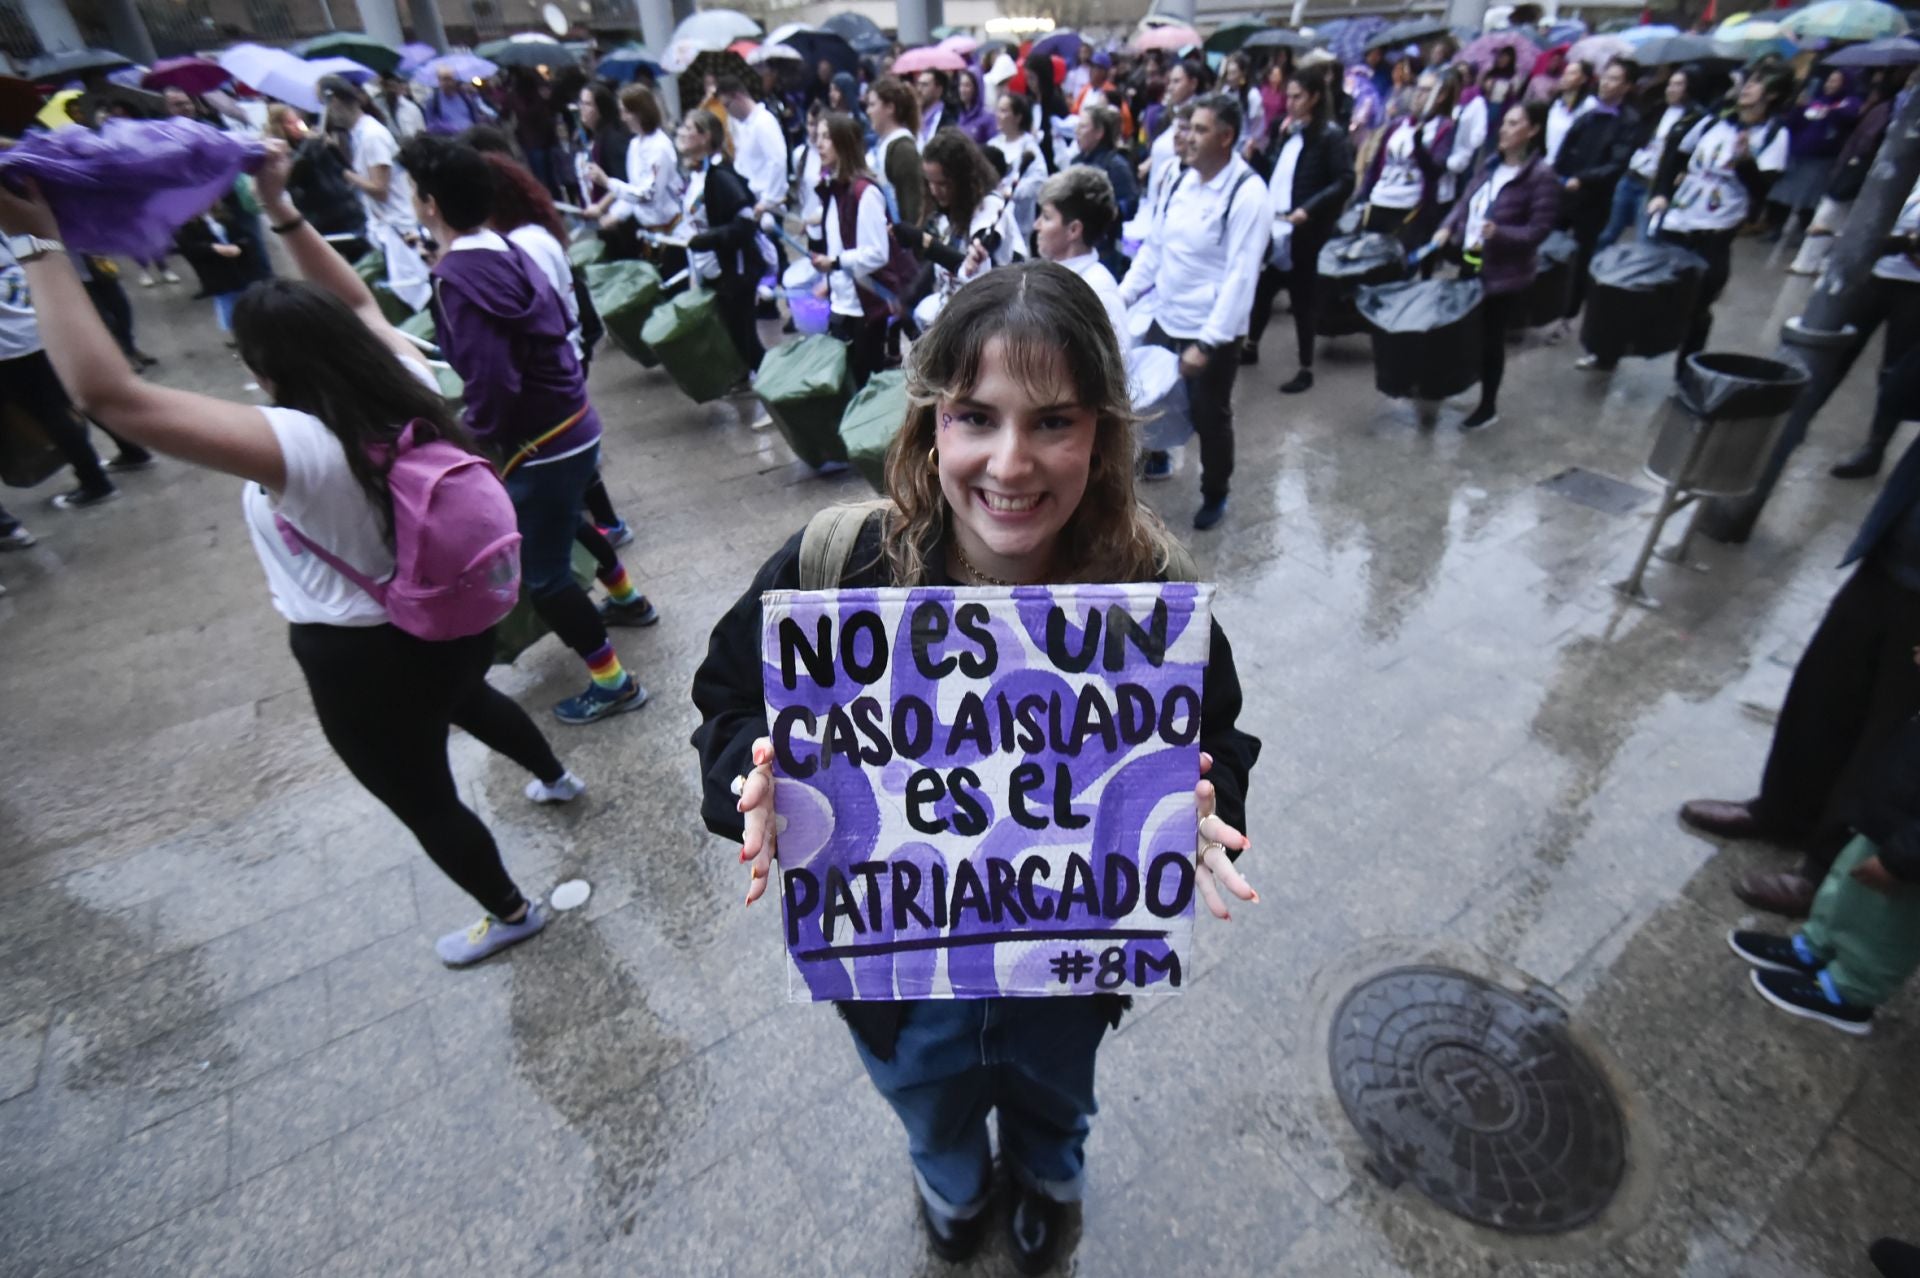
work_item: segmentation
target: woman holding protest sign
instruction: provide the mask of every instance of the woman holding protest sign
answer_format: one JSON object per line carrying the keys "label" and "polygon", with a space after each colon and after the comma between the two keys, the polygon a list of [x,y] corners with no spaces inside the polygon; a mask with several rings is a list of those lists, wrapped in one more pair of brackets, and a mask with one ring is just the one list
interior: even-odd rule
{"label": "woman holding protest sign", "polygon": [[[908,413],[887,454],[889,502],[824,511],[774,555],[715,629],[692,691],[704,721],[694,736],[704,774],[703,816],[710,830],[742,842],[741,861],[750,863],[749,906],[764,893],[776,852],[774,749],[763,682],[763,591],[869,586],[991,586],[1161,582],[1189,577],[1190,561],[1134,491],[1135,431],[1125,361],[1097,296],[1073,271],[1047,261],[996,269],[962,287],[912,352]],[[923,1216],[936,1254],[961,1260],[978,1248],[993,1187],[986,1115],[997,1108],[1002,1155],[1015,1184],[1008,1228],[1021,1272],[1042,1273],[1058,1250],[1064,1206],[1081,1198],[1097,1046],[1127,1005],[1117,994],[1056,999],[993,997],[841,1002],[869,1076],[906,1126]],[[1235,726],[1242,700],[1231,651],[1217,624],[1210,633],[1200,713],[1194,889],[1216,917],[1229,917],[1224,892],[1247,902],[1259,899],[1231,862],[1250,843],[1243,830],[1246,784],[1260,744]]]}

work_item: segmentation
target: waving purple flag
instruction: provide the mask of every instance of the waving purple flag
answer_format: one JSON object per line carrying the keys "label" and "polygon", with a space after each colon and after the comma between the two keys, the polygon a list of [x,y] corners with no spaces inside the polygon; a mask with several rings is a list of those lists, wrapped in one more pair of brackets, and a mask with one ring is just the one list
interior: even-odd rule
{"label": "waving purple flag", "polygon": [[97,133],[78,127],[28,135],[12,150],[0,152],[0,177],[37,180],[52,209],[67,247],[85,253],[155,258],[169,250],[175,229],[207,210],[243,172],[255,171],[266,157],[263,144],[229,135],[197,121],[171,117],[163,120],[106,119]]}

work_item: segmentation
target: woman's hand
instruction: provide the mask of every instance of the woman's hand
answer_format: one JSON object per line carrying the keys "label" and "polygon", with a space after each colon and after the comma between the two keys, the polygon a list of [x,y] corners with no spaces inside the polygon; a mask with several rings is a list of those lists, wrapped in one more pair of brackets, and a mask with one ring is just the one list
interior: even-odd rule
{"label": "woman's hand", "polygon": [[1444,248],[1451,239],[1450,231],[1443,227],[1434,232],[1429,243],[1436,249]]}
{"label": "woman's hand", "polygon": [[743,816],[745,825],[740,861],[750,864],[750,884],[744,902],[748,907],[761,897],[768,884],[777,841],[777,829],[774,808],[774,781],[771,768],[773,753],[770,738],[761,737],[752,744],[754,768],[736,781],[737,809]]}
{"label": "woman's hand", "polygon": [[234,258],[241,255],[241,250],[239,246],[226,243],[217,243],[212,246],[212,251],[217,255],[224,258]]}
{"label": "woman's hand", "polygon": [[[266,144],[266,159],[254,176],[256,196],[263,210],[278,212],[291,211],[287,202],[286,187],[290,176],[293,160],[292,152],[284,142],[270,139]],[[275,222],[285,218],[273,218]]]}
{"label": "woman's hand", "polygon": [[591,183],[598,185],[605,185],[607,178],[605,171],[597,164],[589,162],[585,167],[585,175]]}
{"label": "woman's hand", "polygon": [[811,255],[811,261],[816,270],[824,274],[830,273],[834,268],[833,259],[825,254],[815,254]]}
{"label": "woman's hand", "polygon": [[1669,200],[1665,197],[1653,197],[1646,203],[1646,213],[1649,217],[1658,215],[1665,212],[1669,206]]}
{"label": "woman's hand", "polygon": [[1223,920],[1231,920],[1228,908],[1219,891],[1220,884],[1240,900],[1259,903],[1258,894],[1238,872],[1227,855],[1227,849],[1244,851],[1251,846],[1247,836],[1231,827],[1215,813],[1216,799],[1214,784],[1204,779],[1213,762],[1212,756],[1204,751],[1200,755],[1201,781],[1197,784],[1195,792],[1199,818],[1199,844],[1196,856],[1196,878],[1200,894],[1213,914]]}
{"label": "woman's hand", "polygon": [[57,223],[36,182],[29,177],[24,183],[24,194],[16,194],[5,182],[0,182],[0,232],[9,235],[25,234],[51,239],[59,236]]}

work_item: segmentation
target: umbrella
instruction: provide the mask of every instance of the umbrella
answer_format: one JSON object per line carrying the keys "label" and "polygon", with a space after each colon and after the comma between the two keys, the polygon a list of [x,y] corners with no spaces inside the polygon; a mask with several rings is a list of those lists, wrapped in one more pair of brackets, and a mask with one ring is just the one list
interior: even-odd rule
{"label": "umbrella", "polygon": [[759,41],[747,39],[737,39],[726,46],[727,50],[738,54],[744,58],[749,58],[759,47]]}
{"label": "umbrella", "polygon": [[980,47],[981,42],[977,38],[964,34],[955,34],[940,40],[940,47],[948,49],[965,56],[975,53]]}
{"label": "umbrella", "polygon": [[1206,39],[1204,47],[1208,52],[1223,54],[1231,53],[1243,47],[1251,36],[1267,29],[1265,23],[1243,22],[1222,26]]}
{"label": "umbrella", "polygon": [[[62,90],[53,94],[36,114],[29,116],[30,120],[36,121],[51,130],[73,126],[77,124],[67,109],[68,105],[84,95],[79,90]],[[18,133],[17,129],[7,131]],[[36,105],[38,91],[36,87]]]}
{"label": "umbrella", "polygon": [[1869,68],[1900,66],[1920,64],[1920,44],[1905,37],[1892,37],[1846,48],[1824,59],[1824,64],[1830,67]]}
{"label": "umbrella", "polygon": [[1780,24],[1785,33],[1796,39],[1819,39],[1865,41],[1904,34],[1910,29],[1907,19],[1896,7],[1874,0],[1823,0],[1806,8],[1789,14]]}
{"label": "umbrella", "polygon": [[283,50],[242,43],[217,54],[216,61],[237,80],[261,95],[282,101],[311,113],[317,113],[324,108],[316,85],[322,73],[314,71],[314,66]]}
{"label": "umbrella", "polygon": [[1579,19],[1564,19],[1550,27],[1542,38],[1544,45],[1570,44],[1590,34],[1590,29],[1587,23]]}
{"label": "umbrella", "polygon": [[347,58],[380,74],[397,70],[403,60],[401,50],[359,32],[337,31],[304,42],[299,48],[300,57],[310,60],[325,58]]}
{"label": "umbrella", "polygon": [[669,39],[669,45],[687,41],[697,44],[704,50],[722,50],[735,41],[744,38],[759,38],[764,30],[761,25],[743,13],[728,9],[710,9],[693,13],[676,26]]}
{"label": "umbrella", "polygon": [[1598,68],[1617,57],[1637,61],[1635,47],[1618,35],[1591,35],[1577,41],[1568,49],[1567,60],[1585,62],[1591,67]]}
{"label": "umbrella", "polygon": [[915,73],[924,70],[954,72],[966,70],[968,64],[962,56],[955,52],[935,46],[930,46],[907,51],[894,61],[891,71],[897,75]]}
{"label": "umbrella", "polygon": [[536,34],[522,34],[476,47],[475,53],[501,67],[574,67],[578,60],[570,49],[550,37]]}
{"label": "umbrella", "polygon": [[1520,31],[1510,29],[1488,33],[1477,38],[1461,49],[1458,60],[1474,65],[1483,73],[1493,66],[1497,52],[1504,48],[1513,50],[1516,69],[1523,65],[1530,65],[1539,50],[1538,44]]}
{"label": "umbrella", "polygon": [[335,75],[357,85],[375,78],[377,73],[370,68],[349,58],[336,56],[308,59],[306,64],[315,75],[315,81],[326,75]]}
{"label": "umbrella", "polygon": [[1365,49],[1384,48],[1412,43],[1451,33],[1451,26],[1441,18],[1417,18],[1399,22],[1387,27],[1367,42]]}
{"label": "umbrella", "polygon": [[611,51],[601,58],[597,64],[596,75],[610,83],[623,84],[633,80],[643,70],[658,80],[665,72],[659,61],[651,52],[636,44],[627,44]]}
{"label": "umbrella", "polygon": [[195,96],[204,94],[225,84],[233,78],[232,74],[218,64],[198,57],[178,57],[159,61],[147,72],[142,81],[143,87],[155,90],[174,88]]}
{"label": "umbrella", "polygon": [[1176,52],[1187,48],[1201,46],[1202,40],[1197,31],[1187,26],[1173,24],[1150,28],[1139,35],[1132,41],[1130,47],[1141,51],[1159,49]]}
{"label": "umbrella", "polygon": [[1303,52],[1322,46],[1322,41],[1297,31],[1283,28],[1266,28],[1249,37],[1241,47],[1245,49],[1270,48],[1282,48]]}
{"label": "umbrella", "polygon": [[1734,64],[1744,60],[1740,51],[1721,39],[1697,35],[1681,35],[1642,42],[1634,49],[1633,60],[1643,66],[1654,66],[1716,62]]}
{"label": "umbrella", "polygon": [[1676,36],[1682,34],[1679,28],[1669,24],[1643,24],[1610,34],[1630,43],[1638,43],[1646,40]]}
{"label": "umbrella", "polygon": [[105,72],[133,65],[129,59],[113,51],[94,48],[57,52],[29,60],[25,66],[26,77],[41,82],[59,82],[83,76],[90,72]]}
{"label": "umbrella", "polygon": [[803,65],[805,60],[800,52],[791,46],[783,43],[768,43],[760,46],[748,55],[746,59],[749,65],[760,66],[770,62],[790,62]]}
{"label": "umbrella", "polygon": [[1320,25],[1315,31],[1315,37],[1337,56],[1344,65],[1353,65],[1362,61],[1369,42],[1389,27],[1388,20],[1377,17],[1363,17],[1354,19],[1340,19]]}
{"label": "umbrella", "polygon": [[1058,30],[1035,42],[1029,51],[1029,56],[1036,53],[1049,57],[1059,56],[1071,66],[1076,62],[1079,52],[1085,41],[1077,32],[1070,30]]}
{"label": "umbrella", "polygon": [[[724,50],[708,50],[696,54],[688,65],[678,73],[677,87],[683,107],[689,110],[703,101],[706,95],[705,78],[710,75],[717,79],[732,76],[746,82],[752,82],[752,71],[740,55]],[[669,71],[674,70],[670,53],[667,65]]]}
{"label": "umbrella", "polygon": [[866,16],[856,12],[841,12],[827,18],[822,25],[825,30],[840,36],[851,45],[858,47],[858,41],[877,39],[885,43],[886,38],[879,26]]}
{"label": "umbrella", "polygon": [[498,72],[498,65],[472,53],[454,53],[434,58],[415,68],[411,76],[416,82],[429,85],[437,83],[439,72],[443,69],[448,71],[459,81],[487,80]]}
{"label": "umbrella", "polygon": [[411,75],[415,69],[438,56],[437,52],[431,45],[417,42],[402,45],[399,51],[401,56],[398,69],[403,74]]}
{"label": "umbrella", "polygon": [[1727,56],[1734,60],[1752,59],[1769,54],[1791,57],[1798,52],[1798,45],[1779,22],[1751,19],[1719,33],[1715,38],[1724,48]]}

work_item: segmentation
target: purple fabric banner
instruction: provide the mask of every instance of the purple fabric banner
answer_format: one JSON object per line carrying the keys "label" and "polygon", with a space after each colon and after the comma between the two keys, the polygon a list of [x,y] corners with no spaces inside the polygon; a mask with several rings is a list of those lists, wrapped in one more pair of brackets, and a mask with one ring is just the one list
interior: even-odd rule
{"label": "purple fabric banner", "polygon": [[1174,993],[1183,985],[1193,918],[1200,710],[1210,635],[1211,586],[1174,583],[965,589],[933,588],[768,593],[763,598],[763,676],[775,759],[778,860],[791,1001]]}

